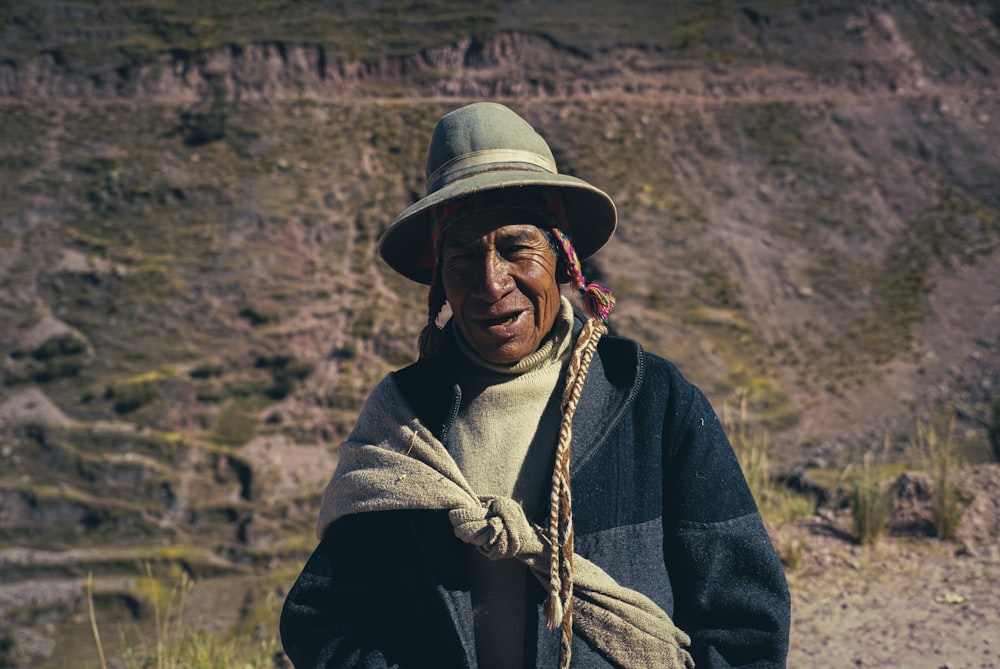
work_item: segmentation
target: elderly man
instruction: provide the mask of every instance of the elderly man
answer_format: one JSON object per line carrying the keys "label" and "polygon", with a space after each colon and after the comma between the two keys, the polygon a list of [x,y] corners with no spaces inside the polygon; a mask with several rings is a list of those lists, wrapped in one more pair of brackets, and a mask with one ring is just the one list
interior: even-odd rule
{"label": "elderly man", "polygon": [[[385,377],[366,401],[323,498],[317,532],[320,542],[287,598],[281,620],[282,642],[295,667],[389,667],[515,669],[534,667],[784,667],[789,629],[789,598],[784,575],[723,429],[704,395],[671,364],[629,340],[608,335],[604,323],[615,302],[607,288],[585,282],[579,263],[606,243],[616,228],[616,208],[604,191],[558,171],[547,143],[519,116],[502,105],[478,102],[442,117],[430,142],[427,195],[401,214],[380,240],[379,253],[395,271],[430,286],[428,322],[420,337],[420,361]],[[560,292],[561,283],[570,283],[582,294],[582,314]],[[453,315],[442,328],[438,318],[446,303]]]}

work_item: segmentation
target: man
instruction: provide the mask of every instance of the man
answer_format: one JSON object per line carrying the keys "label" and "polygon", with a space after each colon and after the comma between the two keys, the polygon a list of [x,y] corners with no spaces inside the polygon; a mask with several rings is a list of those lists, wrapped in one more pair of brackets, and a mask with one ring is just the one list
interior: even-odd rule
{"label": "man", "polygon": [[[728,441],[708,401],[672,364],[626,339],[606,335],[604,323],[615,301],[608,290],[584,280],[578,263],[604,246],[616,227],[616,210],[608,195],[580,179],[558,173],[549,146],[525,121],[503,105],[478,102],[442,117],[430,142],[427,195],[401,214],[380,240],[379,253],[395,271],[430,286],[428,322],[420,338],[420,361],[386,377],[368,398],[325,493],[317,530],[320,542],[286,600],[281,621],[282,642],[295,667],[399,667],[511,669],[534,667],[784,667],[789,629],[789,598],[785,578]],[[582,294],[583,314],[576,312],[559,290],[568,281]],[[437,321],[446,302],[453,316],[442,329]]]}

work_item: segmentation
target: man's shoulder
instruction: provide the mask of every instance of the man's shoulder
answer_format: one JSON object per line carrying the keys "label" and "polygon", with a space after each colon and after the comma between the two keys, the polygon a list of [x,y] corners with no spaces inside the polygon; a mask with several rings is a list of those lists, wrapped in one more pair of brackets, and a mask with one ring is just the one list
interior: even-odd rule
{"label": "man's shoulder", "polygon": [[604,335],[598,349],[605,375],[614,383],[627,383],[630,377],[639,397],[649,398],[650,393],[661,401],[677,402],[685,404],[695,401],[702,394],[699,388],[690,381],[673,361],[663,356],[648,350],[639,342],[633,339],[617,335]]}
{"label": "man's shoulder", "polygon": [[675,363],[663,356],[648,350],[637,340],[620,335],[606,334],[601,340],[598,348],[603,364],[616,366],[625,365],[630,366],[634,365],[642,368],[644,374],[666,375],[679,381],[683,381],[684,377]]}

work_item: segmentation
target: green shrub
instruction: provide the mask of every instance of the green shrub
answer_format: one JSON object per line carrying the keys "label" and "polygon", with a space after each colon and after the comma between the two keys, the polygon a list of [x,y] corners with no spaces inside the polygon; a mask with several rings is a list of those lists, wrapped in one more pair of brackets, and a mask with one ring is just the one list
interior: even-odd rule
{"label": "green shrub", "polygon": [[120,414],[129,413],[161,398],[161,385],[166,381],[176,376],[176,371],[168,366],[131,377],[114,379],[108,384],[105,390],[105,398],[113,400],[113,410]]}
{"label": "green shrub", "polygon": [[109,387],[106,396],[114,400],[113,408],[116,413],[122,414],[129,413],[141,407],[154,401],[160,397],[159,391],[155,383],[147,382],[125,384]]}
{"label": "green shrub", "polygon": [[256,436],[259,419],[259,400],[252,397],[246,398],[237,398],[229,400],[222,409],[211,431],[211,440],[215,443],[227,446],[242,446],[248,442]]}
{"label": "green shrub", "polygon": [[314,364],[300,360],[288,355],[259,355],[254,363],[256,368],[269,370],[273,381],[263,391],[268,398],[276,401],[284,398],[294,391],[297,385],[314,371]]}

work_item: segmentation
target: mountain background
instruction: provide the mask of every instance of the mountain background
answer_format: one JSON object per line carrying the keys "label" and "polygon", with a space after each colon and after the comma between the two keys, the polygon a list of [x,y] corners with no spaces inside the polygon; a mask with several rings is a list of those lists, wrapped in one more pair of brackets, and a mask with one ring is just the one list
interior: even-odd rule
{"label": "mountain background", "polygon": [[726,416],[738,415],[767,440],[781,478],[802,485],[810,472],[840,472],[876,450],[887,463],[915,465],[918,425],[948,433],[966,463],[990,462],[1000,431],[1000,15],[995,3],[966,1],[856,2],[406,2],[236,2],[3,0],[0,9],[0,610],[0,666],[75,667],[91,636],[81,582],[91,572],[105,619],[139,619],[149,612],[131,587],[146,565],[201,580],[210,625],[270,626],[276,606],[313,544],[311,527],[323,486],[365,395],[384,374],[415,359],[416,338],[425,318],[425,290],[395,275],[375,256],[375,241],[397,214],[422,195],[427,141],[439,115],[474,100],[498,100],[518,111],[550,142],[560,168],[608,191],[619,205],[619,232],[586,267],[588,278],[610,285],[619,300],[610,327],[676,362]]}

